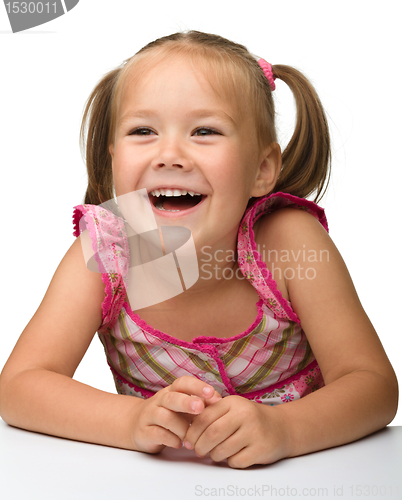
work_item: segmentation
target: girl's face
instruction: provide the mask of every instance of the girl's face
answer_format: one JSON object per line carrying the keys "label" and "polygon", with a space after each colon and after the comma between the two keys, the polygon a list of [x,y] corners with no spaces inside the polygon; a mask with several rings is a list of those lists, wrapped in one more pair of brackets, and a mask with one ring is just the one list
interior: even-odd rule
{"label": "girl's face", "polygon": [[159,63],[134,84],[128,76],[119,106],[114,143],[110,146],[115,190],[118,196],[143,188],[147,190],[158,226],[177,225],[191,229],[197,250],[206,245],[219,248],[234,248],[239,224],[250,197],[263,195],[273,188],[277,174],[276,162],[267,160],[267,151],[258,151],[254,124],[251,117],[239,116],[236,105],[218,97],[203,74],[192,67],[190,63],[178,57],[170,57]]}

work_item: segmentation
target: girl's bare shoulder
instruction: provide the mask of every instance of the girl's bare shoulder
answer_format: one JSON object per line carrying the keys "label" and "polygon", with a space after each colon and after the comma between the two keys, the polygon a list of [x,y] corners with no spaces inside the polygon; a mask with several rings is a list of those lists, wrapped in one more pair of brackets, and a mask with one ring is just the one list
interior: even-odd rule
{"label": "girl's bare shoulder", "polygon": [[270,214],[266,214],[259,219],[254,226],[254,233],[257,249],[275,281],[280,292],[286,300],[290,300],[289,279],[297,273],[300,277],[302,273],[314,273],[309,263],[315,260],[316,256],[321,256],[329,251],[331,241],[327,233],[318,220],[312,215],[305,211],[292,208],[282,208]]}
{"label": "girl's bare shoulder", "polygon": [[272,243],[272,246],[278,248],[282,246],[289,248],[299,245],[302,238],[305,245],[308,239],[316,237],[322,240],[330,239],[326,231],[316,217],[304,210],[293,208],[282,208],[272,213],[264,215],[258,220],[254,226],[254,231],[256,243],[264,244]]}

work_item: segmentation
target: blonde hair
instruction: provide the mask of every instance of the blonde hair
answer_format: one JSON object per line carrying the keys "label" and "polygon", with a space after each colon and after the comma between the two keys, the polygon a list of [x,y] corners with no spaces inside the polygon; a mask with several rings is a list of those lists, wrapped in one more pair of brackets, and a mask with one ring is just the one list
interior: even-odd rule
{"label": "blonde hair", "polygon": [[[277,142],[275,124],[275,110],[270,85],[255,57],[243,46],[219,36],[191,30],[160,38],[144,47],[132,57],[104,76],[94,89],[87,101],[81,125],[80,138],[82,150],[86,150],[85,156],[88,174],[88,185],[84,203],[98,204],[113,198],[113,177],[109,145],[113,142],[119,106],[128,78],[133,83],[159,62],[168,57],[179,55],[187,58],[196,67],[202,70],[214,90],[223,98],[235,102],[242,116],[251,115],[254,119],[259,148],[263,148],[273,142]],[[297,115],[295,129],[292,137],[282,154],[282,168],[273,192],[281,191],[300,197],[306,197],[316,192],[315,202],[319,200],[325,192],[330,175],[330,142],[328,126],[323,107],[312,85],[299,71],[289,66],[272,65],[274,77],[283,81],[289,86],[295,98]]]}

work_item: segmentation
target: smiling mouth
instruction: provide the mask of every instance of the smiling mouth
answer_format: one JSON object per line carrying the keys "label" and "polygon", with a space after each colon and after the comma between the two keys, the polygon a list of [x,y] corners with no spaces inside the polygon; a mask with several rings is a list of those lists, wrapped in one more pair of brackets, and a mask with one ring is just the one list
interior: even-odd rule
{"label": "smiling mouth", "polygon": [[206,196],[195,192],[176,188],[168,189],[161,188],[153,190],[149,194],[149,198],[151,203],[157,210],[173,212],[178,212],[190,209],[199,204]]}

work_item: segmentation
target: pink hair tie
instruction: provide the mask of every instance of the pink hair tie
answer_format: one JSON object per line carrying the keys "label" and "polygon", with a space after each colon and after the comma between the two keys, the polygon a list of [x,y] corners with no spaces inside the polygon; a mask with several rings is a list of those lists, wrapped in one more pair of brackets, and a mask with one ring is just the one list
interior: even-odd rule
{"label": "pink hair tie", "polygon": [[270,85],[272,91],[274,91],[276,87],[275,83],[274,81],[276,77],[273,75],[272,66],[268,62],[261,58],[261,59],[257,60],[264,73]]}

